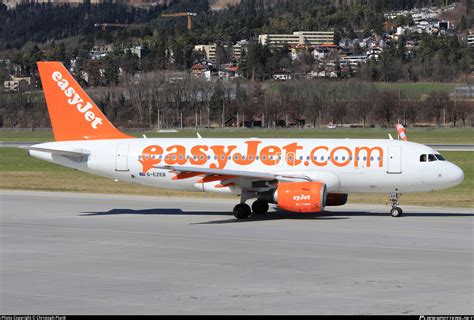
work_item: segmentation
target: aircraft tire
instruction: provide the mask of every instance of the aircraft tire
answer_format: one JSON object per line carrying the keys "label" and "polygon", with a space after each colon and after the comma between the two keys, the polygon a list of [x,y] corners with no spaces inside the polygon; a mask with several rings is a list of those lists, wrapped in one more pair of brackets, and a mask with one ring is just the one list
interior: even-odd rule
{"label": "aircraft tire", "polygon": [[251,213],[251,207],[246,204],[238,204],[234,207],[233,212],[235,218],[240,219],[245,219],[249,217]]}
{"label": "aircraft tire", "polygon": [[269,206],[267,202],[261,200],[257,200],[253,202],[252,207],[252,211],[256,214],[264,214],[268,212],[269,208]]}
{"label": "aircraft tire", "polygon": [[395,208],[392,208],[390,212],[393,218],[394,217],[400,217],[404,214],[403,213],[402,209],[398,207],[393,207]]}

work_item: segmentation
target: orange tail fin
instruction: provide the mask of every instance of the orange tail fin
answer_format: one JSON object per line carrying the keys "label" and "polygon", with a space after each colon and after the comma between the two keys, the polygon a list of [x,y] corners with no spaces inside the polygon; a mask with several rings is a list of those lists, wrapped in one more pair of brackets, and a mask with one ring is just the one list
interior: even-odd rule
{"label": "orange tail fin", "polygon": [[119,139],[132,138],[118,130],[104,115],[101,111],[60,62],[38,62],[38,67],[54,134],[56,141],[75,140]]}

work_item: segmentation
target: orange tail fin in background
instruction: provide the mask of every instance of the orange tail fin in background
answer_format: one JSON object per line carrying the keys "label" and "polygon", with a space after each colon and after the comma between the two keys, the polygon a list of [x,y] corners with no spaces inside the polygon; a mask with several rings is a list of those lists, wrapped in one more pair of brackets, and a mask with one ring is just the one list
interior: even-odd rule
{"label": "orange tail fin in background", "polygon": [[134,138],[119,131],[106,117],[60,62],[38,62],[38,67],[55,138],[56,141],[79,140],[115,139]]}

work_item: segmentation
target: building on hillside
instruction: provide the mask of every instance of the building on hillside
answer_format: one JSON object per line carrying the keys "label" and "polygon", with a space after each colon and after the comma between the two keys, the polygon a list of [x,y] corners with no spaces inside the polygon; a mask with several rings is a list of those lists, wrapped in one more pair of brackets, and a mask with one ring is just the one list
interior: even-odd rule
{"label": "building on hillside", "polygon": [[456,87],[450,95],[458,99],[474,99],[474,86],[458,86],[460,87]]}
{"label": "building on hillside", "polygon": [[365,55],[354,55],[350,56],[342,57],[340,61],[341,65],[346,65],[357,66],[362,63],[366,63],[368,59],[369,58]]}
{"label": "building on hillside", "polygon": [[290,53],[290,57],[293,61],[298,59],[306,54],[309,54],[311,51],[312,49],[313,48],[307,45],[303,45],[297,44],[299,45],[292,45],[289,47]]}
{"label": "building on hillside", "polygon": [[219,71],[219,78],[230,79],[241,77],[241,75],[237,66],[229,66],[224,68],[222,69],[224,70]]}
{"label": "building on hillside", "polygon": [[147,55],[150,51],[148,48],[141,46],[135,46],[135,47],[124,49],[124,52],[129,52],[133,55],[137,56],[140,60],[141,59]]}
{"label": "building on hillside", "polygon": [[291,73],[289,70],[283,69],[278,71],[273,74],[273,80],[281,80],[283,81],[290,80],[293,78]]}
{"label": "building on hillside", "polygon": [[240,40],[242,41],[238,41],[233,47],[233,51],[231,56],[232,56],[235,61],[239,61],[241,59],[243,51],[247,52],[248,51],[248,47],[250,44],[251,43],[247,40]]}
{"label": "building on hillside", "polygon": [[209,45],[197,45],[194,47],[194,51],[200,51],[204,53],[205,53],[206,57],[207,60],[216,61],[216,51],[217,45],[215,44],[211,44]]}
{"label": "building on hillside", "polygon": [[7,92],[19,92],[23,91],[30,86],[31,86],[31,77],[17,77],[10,75],[10,80],[4,81],[4,91]]}
{"label": "building on hillside", "polygon": [[298,31],[291,34],[261,34],[258,39],[260,44],[269,46],[274,47],[280,47],[286,44],[291,46],[300,45],[304,45],[315,46],[325,44],[334,44],[334,31]]}
{"label": "building on hillside", "polygon": [[474,33],[467,35],[467,42],[468,46],[473,47],[474,47]]}
{"label": "building on hillside", "polygon": [[107,44],[103,45],[95,45],[89,53],[90,58],[93,60],[99,59],[105,57],[113,51],[113,45],[111,44]]}
{"label": "building on hillside", "polygon": [[[245,40],[241,40],[231,47],[228,45],[223,45],[224,49],[228,52],[230,59],[234,61],[239,61],[242,55],[242,52],[248,49],[249,42]],[[205,55],[207,60],[216,61],[217,59],[217,44],[211,44],[207,45],[197,45],[194,47],[194,51],[202,51]]]}

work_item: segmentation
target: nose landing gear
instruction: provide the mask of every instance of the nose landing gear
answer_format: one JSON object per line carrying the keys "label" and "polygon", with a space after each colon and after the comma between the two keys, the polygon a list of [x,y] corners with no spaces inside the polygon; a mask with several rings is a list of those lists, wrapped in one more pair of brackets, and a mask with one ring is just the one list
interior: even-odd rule
{"label": "nose landing gear", "polygon": [[392,204],[392,208],[390,211],[392,217],[401,217],[403,214],[402,208],[398,207],[399,203],[399,198],[400,194],[398,193],[391,193],[390,196],[390,200]]}

